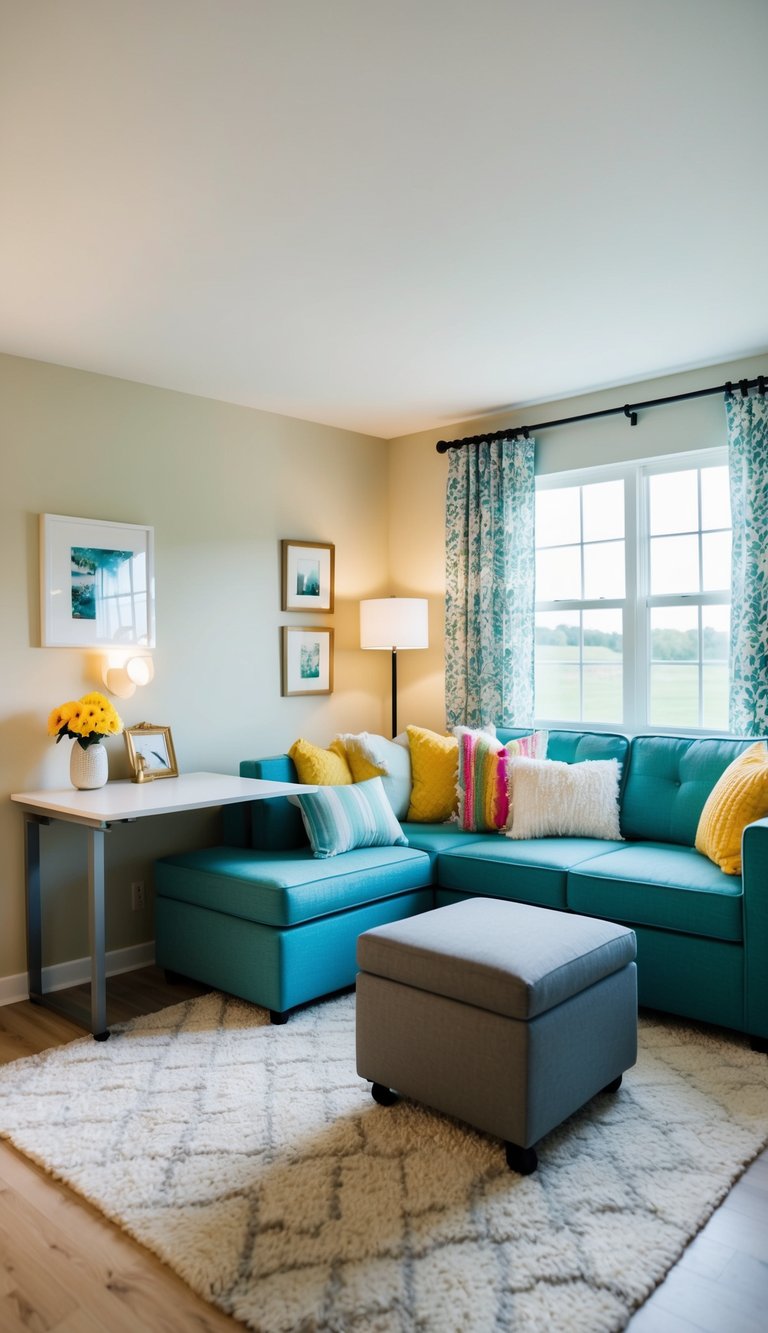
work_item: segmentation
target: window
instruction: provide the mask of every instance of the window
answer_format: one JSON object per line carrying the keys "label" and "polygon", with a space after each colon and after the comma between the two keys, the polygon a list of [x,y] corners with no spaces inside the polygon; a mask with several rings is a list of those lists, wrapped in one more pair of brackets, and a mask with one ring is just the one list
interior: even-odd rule
{"label": "window", "polygon": [[623,718],[623,629],[626,585],[625,534],[625,488],[623,478],[585,484],[537,489],[536,504],[536,714],[571,721],[609,721]]}
{"label": "window", "polygon": [[539,723],[586,723],[635,731],[649,725],[655,729],[725,731],[728,725],[728,662],[731,535],[727,459],[724,450],[538,479],[536,501],[536,713]]}

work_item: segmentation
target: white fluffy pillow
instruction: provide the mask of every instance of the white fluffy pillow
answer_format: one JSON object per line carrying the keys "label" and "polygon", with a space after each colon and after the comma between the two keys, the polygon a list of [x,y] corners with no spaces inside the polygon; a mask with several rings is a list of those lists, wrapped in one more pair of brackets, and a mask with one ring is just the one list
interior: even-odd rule
{"label": "white fluffy pillow", "polygon": [[621,839],[618,804],[620,767],[617,759],[585,761],[569,764],[558,761],[516,757],[508,761],[512,822],[506,836],[517,839],[557,836],[579,836],[617,840]]}

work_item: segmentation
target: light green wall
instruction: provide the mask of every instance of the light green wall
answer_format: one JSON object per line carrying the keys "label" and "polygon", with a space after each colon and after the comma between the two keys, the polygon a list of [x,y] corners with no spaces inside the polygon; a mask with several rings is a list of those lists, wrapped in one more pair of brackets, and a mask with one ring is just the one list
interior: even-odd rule
{"label": "light green wall", "polygon": [[[358,650],[358,599],[388,593],[386,501],[388,446],[382,440],[195,397],[17,358],[0,356],[0,585],[3,613],[0,640],[0,834],[3,850],[0,890],[0,979],[25,971],[22,815],[8,800],[10,792],[68,785],[69,741],[56,745],[45,733],[51,708],[100,685],[99,658],[81,651],[40,647],[38,515],[45,512],[154,525],[157,586],[156,677],[152,684],[116,705],[128,725],[144,720],[171,725],[180,768],[236,772],[241,758],[283,751],[299,734],[326,745],[338,730],[386,730],[388,713],[387,655]],[[279,539],[289,537],[336,543],[336,608],[333,616],[309,618],[335,628],[335,690],[331,696],[283,699],[280,694],[279,625],[302,621],[302,616],[280,612]],[[215,839],[217,815],[167,817],[112,830],[108,839],[108,949],[128,946],[153,937],[151,903],[145,912],[130,912],[130,881],[150,878],[155,855]],[[45,964],[87,954],[82,831],[58,825],[43,832],[48,937]],[[110,777],[128,776],[123,738],[109,740]]]}
{"label": "light green wall", "polygon": [[[425,652],[404,654],[399,667],[400,690],[399,725],[413,722],[440,730],[444,725],[444,508],[447,455],[437,455],[434,443],[510,426],[525,425],[684,392],[768,372],[768,353],[760,356],[535,406],[404,437],[391,441],[390,474],[390,570],[392,591],[430,596],[430,648]],[[644,411],[635,428],[621,415],[536,433],[536,471],[541,474],[725,445],[726,441],[723,399],[718,395]]]}

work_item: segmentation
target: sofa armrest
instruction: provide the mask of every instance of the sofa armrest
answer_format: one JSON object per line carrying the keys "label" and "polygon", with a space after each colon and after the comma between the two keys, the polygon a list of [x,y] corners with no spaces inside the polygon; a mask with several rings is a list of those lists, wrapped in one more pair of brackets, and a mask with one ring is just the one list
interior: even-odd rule
{"label": "sofa armrest", "polygon": [[742,866],[744,905],[745,995],[745,1030],[754,1036],[768,1037],[768,817],[749,824],[744,831],[742,842]]}
{"label": "sofa armrest", "polygon": [[[248,802],[223,807],[221,813],[222,841],[227,846],[273,850],[287,849],[304,844],[306,840],[298,811],[291,807],[285,797],[277,797],[266,801]],[[286,754],[240,761],[240,776],[283,782],[297,782],[297,775],[293,760]]]}

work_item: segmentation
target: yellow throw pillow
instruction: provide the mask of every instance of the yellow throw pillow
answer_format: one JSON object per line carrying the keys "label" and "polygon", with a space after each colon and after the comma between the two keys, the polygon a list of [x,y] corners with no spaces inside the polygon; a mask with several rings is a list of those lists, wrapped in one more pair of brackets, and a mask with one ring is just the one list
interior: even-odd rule
{"label": "yellow throw pillow", "polygon": [[455,736],[442,736],[427,729],[408,725],[407,730],[412,768],[412,787],[407,819],[413,822],[446,822],[457,809],[458,742]]}
{"label": "yellow throw pillow", "polygon": [[339,740],[334,741],[328,749],[322,749],[301,738],[292,745],[288,753],[296,767],[299,782],[318,786],[351,784],[353,780],[343,744]]}
{"label": "yellow throw pillow", "polygon": [[375,777],[383,777],[386,770],[374,762],[358,742],[358,735],[350,734],[337,738],[338,743],[344,745],[347,760],[353,779],[354,783],[370,780]]}
{"label": "yellow throw pillow", "polygon": [[768,748],[765,742],[759,741],[747,749],[727,767],[708,797],[701,814],[695,840],[696,849],[715,863],[726,873],[736,875],[741,873],[741,840],[744,827],[753,821],[768,815]]}

